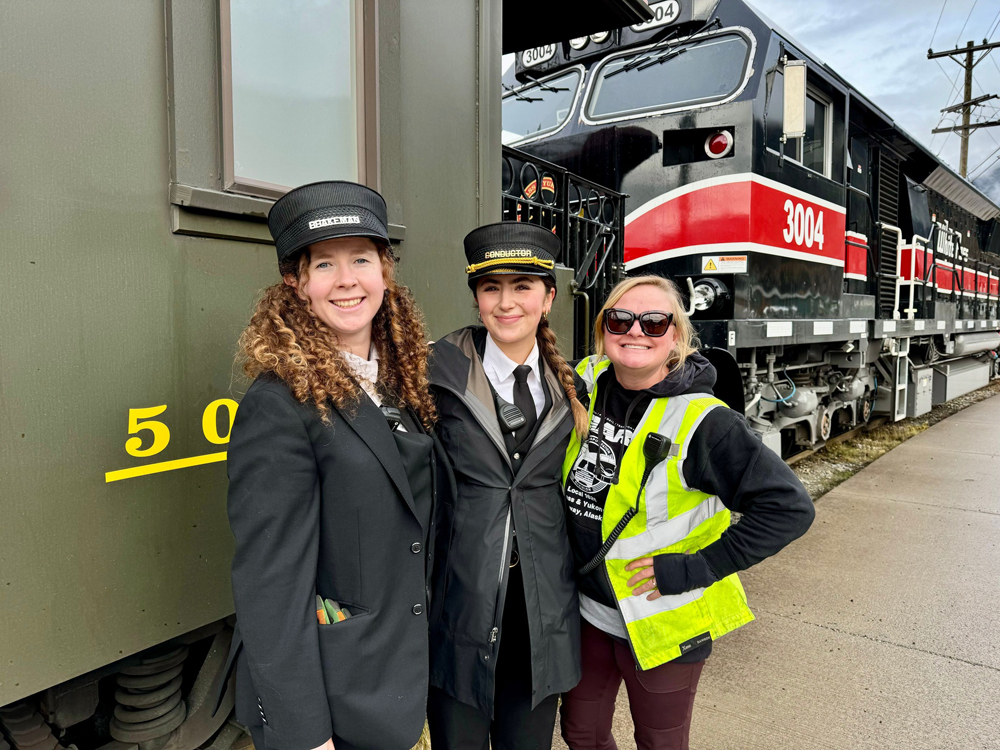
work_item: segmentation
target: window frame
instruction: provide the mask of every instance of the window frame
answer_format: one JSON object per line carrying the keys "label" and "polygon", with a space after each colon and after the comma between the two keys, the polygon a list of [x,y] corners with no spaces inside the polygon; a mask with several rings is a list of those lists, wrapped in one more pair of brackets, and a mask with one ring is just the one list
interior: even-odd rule
{"label": "window frame", "polygon": [[824,151],[823,166],[824,171],[820,172],[805,165],[803,161],[804,153],[800,154],[804,147],[804,137],[790,139],[795,141],[794,155],[785,151],[789,141],[782,141],[780,151],[774,149],[768,145],[765,145],[765,150],[782,158],[788,159],[797,165],[813,174],[832,180],[833,134],[833,116],[834,104],[832,99],[825,93],[812,84],[807,82],[807,97],[811,97],[825,107],[823,147]]}
{"label": "window frame", "polygon": [[566,117],[555,128],[534,132],[505,145],[516,147],[530,143],[541,138],[551,136],[559,132],[566,127],[580,103],[581,97],[587,77],[587,71],[581,63],[576,65],[569,66],[547,76],[538,79],[533,82],[517,88],[509,92],[505,92],[501,98],[501,131],[503,119],[503,104],[505,100],[525,91],[532,89],[575,71],[579,72],[580,77],[577,83],[573,98]]}
{"label": "window frame", "polygon": [[[379,151],[378,33],[377,0],[355,0],[356,81],[359,103],[357,116],[358,182],[379,190],[380,174]],[[232,69],[231,0],[219,0],[219,47],[222,129],[223,191],[262,198],[277,199],[296,186],[287,186],[235,175]]]}
{"label": "window frame", "polygon": [[584,102],[580,110],[580,118],[583,123],[597,126],[612,123],[645,118],[723,105],[736,99],[744,92],[753,74],[757,45],[756,37],[749,28],[741,26],[732,26],[699,34],[683,39],[682,44],[706,38],[733,34],[741,36],[748,42],[749,48],[744,64],[743,78],[733,93],[721,99],[709,102],[679,106],[666,105],[658,109],[651,109],[639,112],[632,111],[593,118],[589,116],[588,112],[594,92],[594,84],[599,80],[602,69],[615,59],[641,54],[657,45],[652,44],[630,49],[605,57],[589,74]]}

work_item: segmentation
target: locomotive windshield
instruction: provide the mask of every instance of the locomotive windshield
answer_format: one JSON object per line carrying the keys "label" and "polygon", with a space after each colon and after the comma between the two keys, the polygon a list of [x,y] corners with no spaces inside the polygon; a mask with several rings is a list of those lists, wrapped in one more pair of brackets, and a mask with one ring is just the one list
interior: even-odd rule
{"label": "locomotive windshield", "polygon": [[650,52],[645,60],[634,66],[629,64],[638,59],[634,51],[607,59],[597,72],[587,104],[586,116],[593,121],[629,115],[679,109],[722,101],[737,93],[743,85],[750,54],[750,44],[742,34],[726,33],[691,43],[668,47]]}
{"label": "locomotive windshield", "polygon": [[505,145],[554,131],[564,124],[568,118],[574,102],[581,79],[581,70],[573,69],[562,75],[526,85],[506,94],[502,103],[502,141]]}

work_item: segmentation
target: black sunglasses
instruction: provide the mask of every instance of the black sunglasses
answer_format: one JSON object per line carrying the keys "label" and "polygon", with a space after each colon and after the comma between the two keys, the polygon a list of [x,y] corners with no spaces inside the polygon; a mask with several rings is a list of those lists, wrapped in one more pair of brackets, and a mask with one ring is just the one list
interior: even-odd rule
{"label": "black sunglasses", "polygon": [[673,313],[657,311],[647,311],[637,315],[629,310],[610,308],[604,312],[603,321],[606,331],[611,334],[618,335],[624,335],[630,331],[637,318],[641,329],[645,335],[652,337],[660,337],[666,334],[673,321]]}

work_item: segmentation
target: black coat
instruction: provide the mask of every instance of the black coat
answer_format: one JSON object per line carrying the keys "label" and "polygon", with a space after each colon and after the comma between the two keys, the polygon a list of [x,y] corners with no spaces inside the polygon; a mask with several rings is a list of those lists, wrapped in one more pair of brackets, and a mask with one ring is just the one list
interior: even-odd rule
{"label": "black coat", "polygon": [[[233,427],[228,456],[230,523],[237,543],[231,574],[238,622],[230,658],[237,657],[236,717],[263,738],[268,750],[311,750],[332,737],[337,746],[402,750],[413,747],[423,728],[428,680],[428,574],[431,552],[433,495],[443,479],[437,468],[446,462],[425,434],[416,441],[423,446],[423,474],[415,497],[395,438],[380,410],[366,397],[354,410],[331,410],[332,425],[323,424],[314,405],[298,403],[282,380],[263,375],[254,382],[240,404]],[[336,624],[318,625],[315,603],[316,593],[345,605],[354,616]]]}
{"label": "black coat", "polygon": [[531,649],[533,708],[549,695],[567,691],[576,685],[581,675],[579,610],[561,486],[561,468],[574,422],[568,401],[554,373],[544,364],[544,376],[553,405],[539,425],[533,443],[515,475],[504,443],[488,381],[475,343],[485,342],[486,330],[471,326],[452,333],[432,346],[431,385],[440,412],[437,432],[454,470],[458,496],[439,505],[437,556],[434,573],[431,624],[431,684],[488,715],[493,713],[495,667],[503,636],[501,628],[513,529],[516,535],[524,585]]}

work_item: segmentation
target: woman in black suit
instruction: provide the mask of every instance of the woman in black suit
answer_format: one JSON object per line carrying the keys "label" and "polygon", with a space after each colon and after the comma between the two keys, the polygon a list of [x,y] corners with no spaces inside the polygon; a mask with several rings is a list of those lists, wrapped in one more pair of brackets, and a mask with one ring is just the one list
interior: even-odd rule
{"label": "woman in black suit", "polygon": [[[245,373],[256,378],[239,406],[229,448],[229,518],[236,542],[232,579],[238,623],[230,658],[237,668],[236,717],[250,728],[257,750],[408,749],[416,743],[423,727],[428,679],[427,577],[431,559],[432,519],[436,491],[450,480],[439,474],[434,442],[427,432],[436,418],[427,383],[427,351],[422,320],[407,289],[395,283],[386,226],[386,204],[376,192],[352,183],[324,182],[295,189],[273,205],[268,224],[276,243],[283,282],[267,289],[240,341]],[[329,616],[317,611],[317,595],[349,611],[349,618],[324,624]]]}

